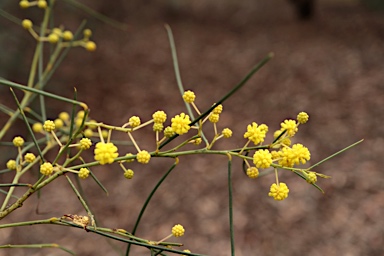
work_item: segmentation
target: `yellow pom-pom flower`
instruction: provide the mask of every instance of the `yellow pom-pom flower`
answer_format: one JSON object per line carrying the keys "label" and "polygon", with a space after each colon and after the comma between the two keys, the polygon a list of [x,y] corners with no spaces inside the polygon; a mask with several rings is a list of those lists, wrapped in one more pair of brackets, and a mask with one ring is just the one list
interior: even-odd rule
{"label": "yellow pom-pom flower", "polygon": [[139,163],[146,164],[150,161],[151,155],[145,150],[140,151],[137,155],[136,158]]}
{"label": "yellow pom-pom flower", "polygon": [[53,121],[49,120],[48,120],[44,122],[43,128],[46,132],[50,132],[55,130],[55,123]]}
{"label": "yellow pom-pom flower", "polygon": [[175,117],[171,119],[171,124],[172,130],[176,133],[180,135],[184,134],[188,132],[190,128],[189,124],[191,123],[190,118],[189,116],[184,113],[179,114],[181,115],[176,115]]}
{"label": "yellow pom-pom flower", "polygon": [[69,41],[73,39],[73,33],[71,31],[67,30],[63,32],[62,36],[64,40]]}
{"label": "yellow pom-pom flower", "polygon": [[84,37],[88,38],[92,36],[92,31],[89,29],[85,29],[83,32]]}
{"label": "yellow pom-pom flower", "polygon": [[212,123],[217,123],[218,122],[220,117],[219,114],[216,114],[212,113],[209,117],[209,121]]}
{"label": "yellow pom-pom flower", "polygon": [[30,5],[28,0],[22,0],[19,2],[19,6],[24,9],[28,8]]}
{"label": "yellow pom-pom flower", "polygon": [[97,142],[94,152],[94,158],[97,162],[98,160],[101,165],[109,164],[113,163],[116,158],[118,157],[117,148],[113,143],[107,143],[99,142],[98,144]]}
{"label": "yellow pom-pom flower", "polygon": [[156,111],[152,116],[155,123],[164,123],[166,121],[167,117],[166,113],[163,111]]}
{"label": "yellow pom-pom flower", "polygon": [[53,172],[53,167],[51,163],[47,162],[43,163],[40,167],[40,173],[46,176],[48,176],[52,174]]}
{"label": "yellow pom-pom flower", "polygon": [[87,43],[86,41],[85,48],[86,50],[91,52],[96,50],[96,43],[92,41],[88,41]]}
{"label": "yellow pom-pom flower", "polygon": [[285,121],[281,123],[281,129],[282,131],[285,130],[287,131],[287,135],[291,137],[293,137],[298,130],[297,124],[295,120],[285,120]]}
{"label": "yellow pom-pom flower", "polygon": [[247,126],[247,132],[245,132],[244,137],[246,139],[248,139],[252,141],[255,145],[263,142],[265,138],[266,134],[267,130],[268,132],[268,128],[267,126],[263,124],[259,126],[258,127],[257,123],[253,122],[253,123]]}
{"label": "yellow pom-pom flower", "polygon": [[92,137],[93,135],[93,130],[91,129],[85,129],[84,132],[84,136],[88,138]]}
{"label": "yellow pom-pom flower", "polygon": [[306,179],[307,183],[312,184],[316,183],[317,182],[317,178],[316,173],[312,172],[309,172],[306,177]]}
{"label": "yellow pom-pom flower", "polygon": [[258,177],[259,176],[259,172],[257,168],[255,167],[249,167],[246,172],[247,176],[250,178],[254,179]]}
{"label": "yellow pom-pom flower", "polygon": [[32,130],[36,133],[41,133],[43,130],[43,124],[38,122],[36,124],[35,122],[32,126]]}
{"label": "yellow pom-pom flower", "polygon": [[268,168],[271,166],[272,160],[272,154],[266,149],[264,150],[260,149],[255,152],[253,156],[253,162],[256,166],[258,168]]}
{"label": "yellow pom-pom flower", "polygon": [[187,91],[185,91],[182,97],[183,97],[184,101],[187,103],[193,103],[196,97],[194,92],[189,90]]}
{"label": "yellow pom-pom flower", "polygon": [[165,128],[164,131],[164,136],[168,138],[172,137],[175,133],[172,128],[172,127],[169,126]]}
{"label": "yellow pom-pom flower", "polygon": [[213,109],[212,113],[217,114],[221,114],[223,110],[223,107],[220,103],[218,106]]}
{"label": "yellow pom-pom flower", "polygon": [[138,116],[133,116],[129,119],[129,123],[131,127],[136,127],[140,125],[141,124],[141,120],[140,119]]}
{"label": "yellow pom-pom flower", "polygon": [[[22,22],[22,27],[25,29],[31,29],[33,25],[32,21],[28,19],[24,19]],[[29,6],[29,3],[28,4]]]}
{"label": "yellow pom-pom flower", "polygon": [[47,7],[47,3],[46,0],[38,0],[37,2],[37,6],[42,9],[45,9]]}
{"label": "yellow pom-pom flower", "polygon": [[310,160],[310,153],[308,149],[309,148],[307,148],[301,144],[296,144],[292,146],[292,148],[287,147],[281,148],[283,149],[278,152],[279,154],[279,164],[283,166],[289,167],[293,167],[296,164],[304,164],[308,161]]}
{"label": "yellow pom-pom flower", "polygon": [[64,125],[64,124],[63,120],[62,120],[58,118],[59,119],[55,119],[54,121],[56,130],[57,129],[59,129],[63,127]]}
{"label": "yellow pom-pom flower", "polygon": [[92,143],[92,141],[88,138],[82,138],[80,141],[80,148],[83,150],[89,149],[91,147]]}
{"label": "yellow pom-pom flower", "polygon": [[22,147],[24,143],[25,142],[23,138],[19,136],[15,137],[14,137],[13,141],[13,145],[16,147]]}
{"label": "yellow pom-pom flower", "polygon": [[157,132],[161,132],[162,131],[164,127],[162,123],[154,123],[153,126],[153,131]]}
{"label": "yellow pom-pom flower", "polygon": [[174,226],[173,225],[172,231],[172,235],[175,237],[180,237],[184,235],[185,231],[184,227],[182,225],[178,224]]}
{"label": "yellow pom-pom flower", "polygon": [[11,170],[15,170],[17,165],[17,164],[15,160],[12,159],[10,160],[6,163],[6,167]]}
{"label": "yellow pom-pom flower", "polygon": [[83,119],[85,115],[85,111],[83,110],[81,110],[77,112],[76,117],[80,119]]}
{"label": "yellow pom-pom flower", "polygon": [[55,33],[51,33],[48,37],[48,39],[49,43],[54,44],[56,44],[59,40],[59,36]]}
{"label": "yellow pom-pom flower", "polygon": [[85,178],[89,177],[90,171],[86,168],[81,168],[78,173],[79,178],[83,179],[87,179]]}
{"label": "yellow pom-pom flower", "polygon": [[32,153],[29,153],[25,154],[24,158],[27,163],[32,163],[36,158],[34,154]]}
{"label": "yellow pom-pom flower", "polygon": [[70,117],[70,115],[66,112],[61,112],[58,117],[62,120],[64,121],[68,121]]}
{"label": "yellow pom-pom flower", "polygon": [[127,179],[132,179],[134,175],[134,174],[133,170],[129,169],[128,169],[124,171],[124,177]]}
{"label": "yellow pom-pom flower", "polygon": [[297,120],[299,124],[303,124],[307,123],[309,119],[309,115],[305,112],[300,112],[297,116]]}
{"label": "yellow pom-pom flower", "polygon": [[232,130],[228,128],[224,128],[222,131],[222,134],[224,138],[230,138],[232,135]]}
{"label": "yellow pom-pom flower", "polygon": [[108,136],[109,132],[106,130],[102,130],[101,135],[102,133],[102,137],[105,139],[109,137]]}
{"label": "yellow pom-pom flower", "polygon": [[270,191],[268,195],[274,198],[274,200],[278,200],[279,201],[283,200],[288,197],[289,190],[286,184],[281,182],[278,186],[276,183],[271,184]]}

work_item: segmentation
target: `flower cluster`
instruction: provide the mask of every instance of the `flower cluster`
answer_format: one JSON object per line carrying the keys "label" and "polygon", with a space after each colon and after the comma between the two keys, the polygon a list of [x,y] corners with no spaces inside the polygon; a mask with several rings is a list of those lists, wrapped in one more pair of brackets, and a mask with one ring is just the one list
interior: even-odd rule
{"label": "flower cluster", "polygon": [[136,157],[138,162],[143,164],[147,164],[149,161],[151,157],[151,155],[145,150],[141,150],[143,151],[138,152]]}
{"label": "flower cluster", "polygon": [[54,131],[56,127],[54,121],[50,120],[48,120],[44,122],[43,128],[46,132],[50,132]]}
{"label": "flower cluster", "polygon": [[171,119],[172,124],[171,125],[173,132],[180,135],[184,134],[188,132],[190,128],[190,124],[189,126],[190,122],[191,124],[190,117],[184,113],[179,114],[181,115],[177,115]]}
{"label": "flower cluster", "polygon": [[78,173],[79,178],[84,179],[85,179],[89,176],[90,172],[87,168],[81,168]]}
{"label": "flower cluster", "polygon": [[284,147],[279,151],[277,153],[278,161],[279,165],[286,167],[292,167],[296,164],[304,164],[308,161],[310,160],[310,153],[308,149],[309,148],[307,148],[301,144],[294,144],[291,148],[289,147]]}
{"label": "flower cluster", "polygon": [[269,196],[273,197],[274,199],[279,201],[283,200],[288,197],[289,190],[286,184],[281,182],[282,183],[278,183],[280,184],[273,183],[270,188]]}
{"label": "flower cluster", "polygon": [[253,161],[257,168],[269,168],[272,163],[272,154],[266,149],[264,150],[260,150],[256,151],[253,157]]}
{"label": "flower cluster", "polygon": [[250,178],[254,179],[258,177],[259,176],[259,172],[257,168],[255,167],[249,167],[246,172],[247,176]]}
{"label": "flower cluster", "polygon": [[257,123],[253,122],[253,123],[247,126],[247,132],[245,132],[244,137],[245,139],[249,139],[251,141],[256,145],[260,143],[264,142],[264,140],[268,131],[268,126],[267,126],[264,124],[258,125]]}
{"label": "flower cluster", "polygon": [[40,173],[46,176],[48,176],[52,174],[53,172],[53,167],[51,163],[47,162],[43,163],[40,167]]}
{"label": "flower cluster", "polygon": [[184,235],[185,230],[183,226],[179,224],[178,224],[174,226],[173,225],[172,231],[172,235],[175,237],[180,237]]}
{"label": "flower cluster", "polygon": [[102,165],[109,164],[113,163],[116,158],[118,157],[117,148],[113,143],[106,143],[100,142],[96,144],[96,147],[94,151],[94,159],[100,163]]}
{"label": "flower cluster", "polygon": [[24,139],[22,137],[18,136],[14,138],[13,141],[13,145],[16,147],[22,147],[24,143]]}

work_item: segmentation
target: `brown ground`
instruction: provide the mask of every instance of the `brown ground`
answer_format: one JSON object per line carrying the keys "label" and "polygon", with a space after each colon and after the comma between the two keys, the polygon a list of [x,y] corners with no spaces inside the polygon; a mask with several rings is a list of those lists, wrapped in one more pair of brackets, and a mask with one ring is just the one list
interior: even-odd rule
{"label": "brown ground", "polygon": [[[233,164],[234,210],[236,255],[383,255],[384,225],[382,214],[384,209],[383,176],[381,165],[384,144],[382,122],[384,118],[384,12],[373,12],[349,1],[319,2],[316,15],[312,21],[303,23],[296,20],[288,3],[275,0],[267,1],[220,2],[187,1],[174,11],[159,1],[150,4],[124,3],[113,5],[89,3],[94,9],[130,25],[129,31],[125,32],[91,19],[88,25],[93,29],[98,48],[94,54],[80,49],[73,50],[46,90],[70,97],[73,86],[78,89],[79,99],[88,103],[93,119],[121,126],[131,115],[139,115],[146,121],[157,109],[163,109],[171,116],[184,110],[174,76],[169,44],[164,26],[165,21],[172,27],[177,47],[182,78],[185,88],[195,90],[199,109],[205,109],[219,99],[248,72],[250,68],[270,52],[275,52],[275,58],[250,80],[245,87],[225,103],[219,129],[230,126],[235,136],[228,142],[218,143],[217,148],[238,148],[245,142],[242,138],[246,125],[254,121],[267,124],[273,132],[285,118],[294,118],[299,111],[307,111],[310,115],[310,122],[300,127],[296,140],[309,147],[314,163],[358,140],[365,139],[364,143],[318,167],[316,171],[332,176],[331,180],[320,180],[319,184],[327,193],[322,194],[291,173],[280,171],[280,181],[286,182],[290,188],[289,198],[281,202],[274,201],[266,194],[275,177],[269,176],[250,181],[241,171],[241,161],[235,160]],[[172,224],[181,223],[186,227],[186,235],[178,240],[193,252],[211,255],[230,255],[226,158],[221,156],[196,156],[180,157],[180,164],[161,186],[149,206],[137,234],[148,239],[159,239],[167,235]],[[101,226],[131,230],[137,215],[147,195],[173,162],[169,159],[153,159],[148,166],[132,165],[136,177],[129,181],[123,178],[117,165],[92,169],[109,191],[108,198],[91,179],[84,182],[84,191]],[[54,226],[0,230],[0,243],[58,243],[82,255],[119,255],[115,248],[125,249],[121,243],[114,241],[112,247],[106,239],[78,230],[69,230]],[[32,198],[23,207],[1,222],[41,219],[71,213],[85,214],[64,178],[47,187],[41,198],[39,209],[44,215],[35,215],[36,198]],[[7,70],[9,79],[25,83],[30,57],[24,50],[25,58],[17,58],[24,71]],[[66,16],[74,10],[60,4],[64,25],[74,28],[80,23],[83,13]],[[141,148],[153,150],[153,134],[148,130],[136,135]],[[27,251],[19,249],[12,252],[17,255],[67,255],[60,251],[48,249]],[[49,100],[49,112],[53,117],[63,110],[70,110],[70,106]],[[150,255],[147,251],[135,247],[131,255]],[[25,45],[32,44],[32,39],[21,33]],[[119,149],[121,155],[134,149],[128,147]],[[0,255],[9,255],[11,251],[3,250]]]}

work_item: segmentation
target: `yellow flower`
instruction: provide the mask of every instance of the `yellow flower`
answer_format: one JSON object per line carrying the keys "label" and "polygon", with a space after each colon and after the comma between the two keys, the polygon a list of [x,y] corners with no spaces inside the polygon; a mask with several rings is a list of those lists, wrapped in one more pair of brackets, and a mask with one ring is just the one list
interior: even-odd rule
{"label": "yellow flower", "polygon": [[22,0],[19,2],[19,6],[24,9],[29,7],[30,5],[28,1],[29,0]]}
{"label": "yellow flower", "polygon": [[12,159],[10,160],[6,163],[6,167],[11,170],[15,170],[17,165],[15,160]]}
{"label": "yellow flower", "polygon": [[287,135],[291,137],[295,135],[295,134],[298,130],[297,125],[295,120],[285,120],[285,121],[281,123],[281,130],[287,130]]}
{"label": "yellow flower", "polygon": [[66,112],[61,112],[58,117],[62,120],[64,121],[68,121],[70,117],[68,113]]}
{"label": "yellow flower", "polygon": [[257,123],[253,122],[253,123],[247,126],[247,132],[245,132],[244,137],[246,139],[248,139],[252,141],[255,145],[263,142],[265,138],[266,134],[267,130],[268,132],[268,127],[264,124],[258,126]]}
{"label": "yellow flower", "polygon": [[145,150],[140,151],[137,155],[136,158],[139,163],[146,164],[148,163],[151,157],[151,155]]}
{"label": "yellow flower", "polygon": [[59,40],[59,36],[55,33],[51,33],[48,37],[48,41],[52,44],[54,44],[58,42]]}
{"label": "yellow flower", "polygon": [[176,133],[180,135],[184,134],[188,132],[190,128],[189,124],[191,123],[190,118],[189,116],[184,113],[179,114],[181,115],[176,115],[175,117],[171,119],[171,123],[172,130]]}
{"label": "yellow flower", "polygon": [[[31,29],[33,25],[32,21],[28,19],[24,19],[22,22],[22,27],[25,29]],[[20,2],[20,5],[22,2],[24,1]],[[29,3],[28,4],[29,6]]]}
{"label": "yellow flower", "polygon": [[93,133],[92,129],[88,129],[90,128],[84,130],[84,136],[88,138],[89,138],[93,136]]}
{"label": "yellow flower", "polygon": [[22,137],[18,136],[16,137],[14,137],[13,141],[13,145],[16,147],[22,147],[24,143],[24,139]]}
{"label": "yellow flower", "polygon": [[82,179],[86,179],[89,175],[90,171],[86,168],[81,168],[78,173],[78,176]]}
{"label": "yellow flower", "polygon": [[209,121],[212,123],[217,123],[218,122],[220,117],[219,114],[216,114],[212,113],[209,117]]}
{"label": "yellow flower", "polygon": [[118,157],[117,148],[113,143],[107,143],[99,142],[98,144],[97,142],[94,152],[94,159],[100,163],[102,165],[106,164],[110,164],[114,162],[114,160]]}
{"label": "yellow flower", "polygon": [[86,41],[85,48],[87,51],[91,51],[91,52],[96,50],[96,43],[92,41],[88,41],[87,43]]}
{"label": "yellow flower", "polygon": [[248,177],[254,179],[258,177],[259,176],[259,172],[257,168],[255,167],[250,167],[248,168],[246,173]]}
{"label": "yellow flower", "polygon": [[278,186],[276,183],[273,183],[270,188],[269,196],[273,197],[275,200],[279,200],[279,201],[283,200],[288,197],[289,190],[286,184],[281,182]]}
{"label": "yellow flower", "polygon": [[42,9],[45,9],[47,6],[47,2],[44,0],[38,0],[37,2],[37,6]]}
{"label": "yellow flower", "polygon": [[50,132],[55,130],[55,123],[53,121],[49,120],[48,120],[44,122],[43,128],[46,132]]}
{"label": "yellow flower", "polygon": [[163,111],[156,111],[152,116],[155,123],[164,123],[166,121],[167,117],[166,113]]}
{"label": "yellow flower", "polygon": [[153,126],[153,131],[156,132],[160,132],[162,131],[164,127],[162,123],[154,123]]}
{"label": "yellow flower", "polygon": [[269,168],[272,162],[272,155],[266,148],[265,150],[259,149],[261,150],[257,150],[253,156],[253,162],[256,166],[258,168]]}
{"label": "yellow flower", "polygon": [[279,154],[279,164],[283,166],[289,167],[293,167],[295,164],[299,164],[300,163],[305,164],[309,159],[310,161],[310,153],[308,149],[309,148],[307,148],[301,144],[295,144],[291,147],[293,148],[286,147],[282,148],[282,150],[278,152]]}
{"label": "yellow flower", "polygon": [[172,137],[175,133],[172,128],[172,127],[169,126],[165,128],[164,131],[164,136],[168,138]]}
{"label": "yellow flower", "polygon": [[129,119],[129,123],[131,127],[136,127],[140,125],[141,124],[141,120],[140,119],[138,116],[133,116]]}
{"label": "yellow flower", "polygon": [[302,124],[306,124],[304,123],[308,122],[309,116],[306,112],[301,112],[297,115],[297,119],[298,123]]}
{"label": "yellow flower", "polygon": [[73,39],[73,33],[71,31],[67,30],[68,31],[64,31],[62,37],[63,35],[63,39],[67,41],[69,41]]}
{"label": "yellow flower", "polygon": [[39,133],[43,131],[43,127],[42,123],[36,122],[38,123],[34,123],[32,126],[32,130],[37,133]]}
{"label": "yellow flower", "polygon": [[193,103],[196,97],[193,91],[187,90],[189,91],[185,91],[182,97],[183,97],[184,101],[187,103]]}
{"label": "yellow flower", "polygon": [[40,173],[46,176],[48,176],[52,174],[53,172],[53,167],[51,163],[47,162],[43,163],[40,167]]}
{"label": "yellow flower", "polygon": [[33,153],[28,153],[26,154],[25,154],[24,158],[26,162],[31,163],[35,160],[36,157],[35,156]]}
{"label": "yellow flower", "polygon": [[58,118],[59,119],[56,119],[54,120],[55,128],[58,129],[62,128],[64,125],[64,124],[63,120],[62,120]]}
{"label": "yellow flower", "polygon": [[224,128],[222,131],[222,134],[224,138],[230,138],[232,135],[232,130],[228,128]]}
{"label": "yellow flower", "polygon": [[134,174],[133,170],[129,169],[128,169],[124,171],[124,177],[127,179],[132,179],[134,175]]}
{"label": "yellow flower", "polygon": [[316,183],[317,179],[316,173],[312,172],[309,172],[306,177],[306,179],[307,183],[312,184]]}
{"label": "yellow flower", "polygon": [[212,113],[217,114],[221,114],[223,110],[223,107],[220,103],[218,106],[213,109]]}
{"label": "yellow flower", "polygon": [[172,229],[172,235],[175,237],[179,237],[183,236],[185,231],[182,225],[179,224],[175,225]]}
{"label": "yellow flower", "polygon": [[91,140],[87,138],[84,138],[80,140],[80,148],[84,150],[89,149],[91,147],[92,143],[92,141]]}

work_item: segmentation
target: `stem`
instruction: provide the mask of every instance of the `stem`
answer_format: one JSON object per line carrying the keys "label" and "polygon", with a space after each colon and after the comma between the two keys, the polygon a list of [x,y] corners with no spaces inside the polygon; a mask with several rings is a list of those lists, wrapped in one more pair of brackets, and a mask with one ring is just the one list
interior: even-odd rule
{"label": "stem", "polygon": [[[177,157],[175,162],[171,167],[163,176],[156,185],[151,192],[147,198],[139,214],[134,227],[131,233],[134,236],[137,229],[143,215],[150,201],[157,190],[165,179],[171,172],[176,166],[178,164],[178,160]],[[127,245],[126,256],[128,256],[130,252],[131,244]]]}
{"label": "stem", "polygon": [[234,256],[235,254],[235,248],[234,235],[233,216],[233,203],[232,198],[232,172],[231,167],[232,169],[232,163],[231,158],[229,155],[228,168],[228,187],[229,197],[228,195],[229,203],[229,220],[230,232],[231,252],[231,256]]}

